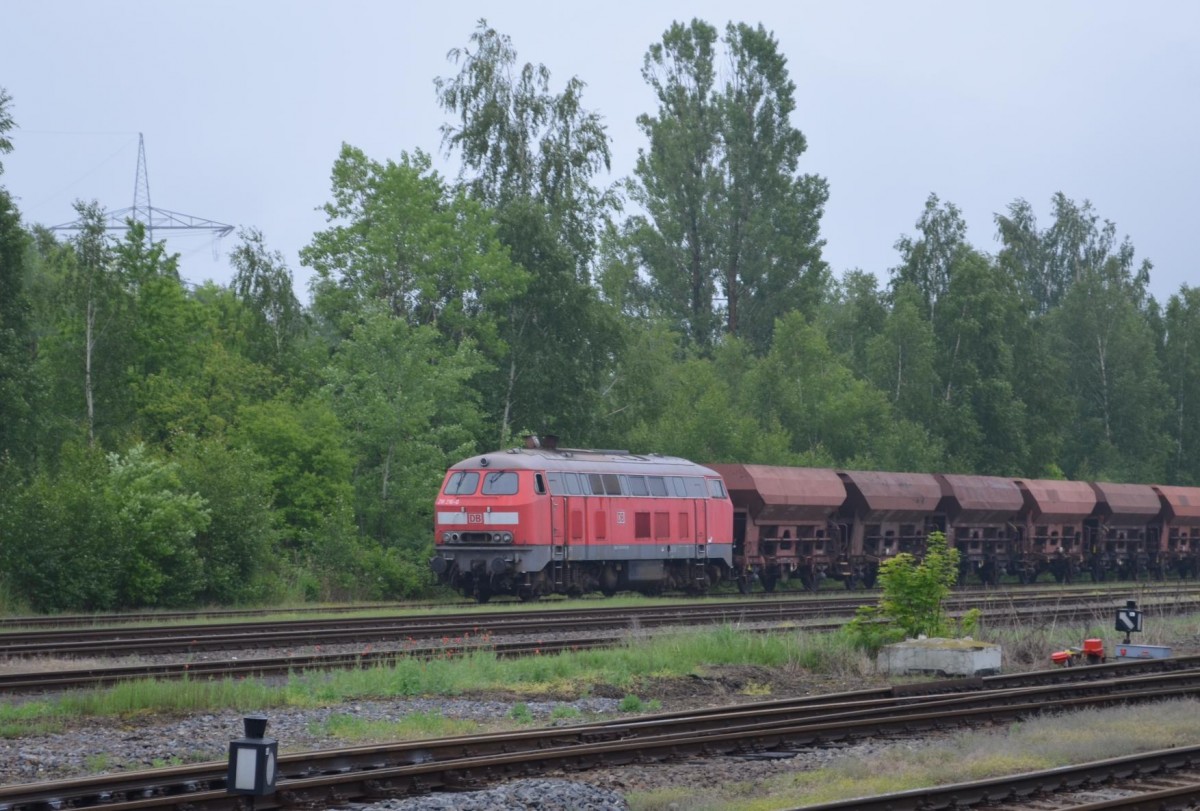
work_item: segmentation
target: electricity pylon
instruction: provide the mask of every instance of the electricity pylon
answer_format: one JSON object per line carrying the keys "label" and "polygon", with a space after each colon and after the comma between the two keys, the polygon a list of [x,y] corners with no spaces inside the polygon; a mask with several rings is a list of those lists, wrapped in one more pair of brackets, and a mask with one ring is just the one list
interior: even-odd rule
{"label": "electricity pylon", "polygon": [[[147,241],[152,245],[155,231],[204,231],[214,234],[218,239],[231,233],[235,227],[231,225],[151,206],[148,175],[146,164],[143,135],[139,132],[139,147],[133,206],[106,213],[106,231],[127,231],[129,219],[145,225]],[[79,220],[51,227],[51,231],[68,231],[79,230],[81,225]]]}

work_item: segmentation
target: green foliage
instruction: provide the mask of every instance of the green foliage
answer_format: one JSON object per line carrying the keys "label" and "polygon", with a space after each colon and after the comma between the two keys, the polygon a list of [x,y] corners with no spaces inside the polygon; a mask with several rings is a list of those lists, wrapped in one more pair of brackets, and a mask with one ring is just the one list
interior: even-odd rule
{"label": "green foliage", "polygon": [[[743,336],[759,354],[769,347],[777,318],[794,311],[812,314],[826,279],[818,225],[829,190],[823,177],[797,174],[799,159],[808,146],[803,134],[792,125],[795,89],[773,34],[759,27],[729,23],[722,38],[713,26],[698,19],[687,25],[676,22],[647,51],[641,72],[657,99],[657,113],[641,115],[637,122],[650,143],[639,155],[629,193],[647,214],[631,217],[624,228],[648,277],[646,297],[694,345],[706,351],[714,344],[723,321],[726,333]],[[725,75],[718,74],[718,60],[729,65]],[[720,296],[727,301],[722,313],[714,304]]]}
{"label": "green foliage", "polygon": [[372,161],[360,150],[344,144],[332,171],[333,199],[323,207],[332,226],[314,235],[312,243],[301,251],[302,262],[315,270],[314,307],[343,336],[348,334],[369,301],[382,306],[391,316],[416,325],[432,325],[453,342],[470,337],[487,355],[503,354],[497,325],[508,302],[525,288],[528,275],[510,261],[485,210],[462,194],[450,194],[426,154],[404,155],[399,163]]}
{"label": "green foliage", "polygon": [[[0,455],[20,455],[26,462],[32,454],[36,392],[31,346],[35,340],[31,331],[31,304],[26,289],[25,260],[29,238],[20,225],[20,215],[12,198],[5,189],[0,188],[0,416]],[[4,92],[0,87],[0,148],[3,144]]]}
{"label": "green foliage", "polygon": [[323,375],[322,401],[345,429],[345,439],[356,464],[351,474],[355,490],[355,511],[362,533],[386,547],[407,544],[409,549],[425,549],[434,501],[443,471],[471,451],[482,424],[477,394],[469,384],[484,367],[484,361],[469,340],[449,345],[433,326],[413,326],[375,307],[367,308],[347,339],[340,343]]}
{"label": "green foliage", "polygon": [[[852,639],[863,648],[874,654],[881,645],[907,638],[948,636],[956,631],[944,612],[944,603],[958,577],[959,552],[955,549],[949,549],[944,533],[936,531],[928,535],[924,554],[921,560],[909,553],[901,553],[880,564],[878,579],[882,592],[878,606],[861,606],[846,628]],[[977,615],[967,619],[967,627],[974,629],[978,619]]]}
{"label": "green foliage", "polygon": [[66,449],[58,474],[40,474],[13,496],[13,508],[5,511],[0,556],[13,587],[19,589],[22,597],[39,610],[107,610],[121,607],[189,605],[203,585],[196,575],[201,559],[194,540],[209,524],[210,514],[202,497],[183,488],[176,465],[153,457],[146,447],[138,445],[123,455],[107,454],[76,446]]}
{"label": "green foliage", "polygon": [[277,573],[274,558],[276,535],[271,509],[272,495],[271,480],[262,459],[248,450],[230,448],[222,439],[189,439],[179,442],[173,460],[179,465],[180,479],[184,487],[200,496],[206,504],[211,520],[195,536],[195,547],[200,557],[198,571],[193,574],[200,586],[195,598],[202,603],[222,605],[263,602],[278,595],[274,583]]}
{"label": "green foliage", "polygon": [[524,724],[529,724],[533,722],[533,716],[526,703],[522,702],[515,702],[511,708],[509,713],[509,717],[518,722]]}

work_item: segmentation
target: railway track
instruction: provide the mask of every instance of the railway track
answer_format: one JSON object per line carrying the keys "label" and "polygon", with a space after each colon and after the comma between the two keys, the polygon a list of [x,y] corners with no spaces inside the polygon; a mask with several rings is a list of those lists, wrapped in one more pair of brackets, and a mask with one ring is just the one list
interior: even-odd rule
{"label": "railway track", "polygon": [[[0,671],[0,694],[101,687],[137,679],[198,679],[284,676],[311,670],[347,669],[385,665],[400,657],[453,657],[481,651],[507,657],[585,649],[618,644],[635,630],[707,623],[735,624],[748,630],[767,631],[794,628],[819,633],[837,629],[859,604],[852,600],[797,600],[723,607],[715,612],[712,606],[674,606],[667,609],[575,609],[544,613],[488,614],[488,623],[481,626],[479,614],[397,619],[372,619],[348,623],[335,619],[291,624],[282,631],[269,624],[185,628],[182,636],[153,636],[172,629],[138,629],[127,639],[121,629],[104,629],[91,633],[79,630],[0,635],[0,660],[7,658],[10,666]],[[1056,621],[1088,620],[1110,607],[1094,604],[1090,595],[1078,603],[1058,597],[1027,597],[998,606],[989,598],[962,598],[956,608],[983,607],[987,621],[997,624],[1043,619],[1052,611]],[[68,658],[130,654],[166,656],[183,654],[186,658],[111,666],[22,670],[13,664],[32,657]],[[195,659],[191,655],[199,651],[249,649],[256,654],[223,659]],[[1157,607],[1161,613],[1198,610],[1190,600],[1174,599]],[[322,644],[366,643],[365,647],[349,652],[318,652]],[[318,651],[295,653],[287,648],[296,644]]]}
{"label": "railway track", "polygon": [[[474,607],[478,605],[475,601],[452,601],[448,602],[394,602],[285,608],[216,608],[188,611],[160,611],[9,616],[0,618],[0,634],[10,631],[35,631],[40,629],[97,628],[117,626],[188,624],[203,621],[224,621],[236,619],[275,618],[276,622],[289,620],[298,616],[360,614],[368,612],[389,612],[407,614],[417,611]],[[1025,586],[1013,591],[989,586],[972,585],[958,588],[955,596],[964,597],[988,596],[998,600],[1011,596],[1049,597],[1079,594],[1103,594],[1126,595],[1131,592],[1177,598],[1200,597],[1200,581],[1150,581],[1073,585],[1057,585],[1049,587]],[[778,600],[782,598],[838,599],[842,597],[863,603],[870,602],[879,590],[847,591],[754,593],[736,596],[674,597],[668,599],[692,603],[734,599],[743,602]],[[604,604],[610,599],[582,597],[570,600],[568,604],[574,606],[591,602]],[[491,607],[511,605],[526,608],[527,604],[496,600]]]}
{"label": "railway track", "polygon": [[1200,802],[1200,747],[1180,747],[1084,764],[984,780],[802,807],[804,811],[923,811],[927,809],[966,809],[978,807],[994,811],[1117,811],[1169,811],[1195,808]]}
{"label": "railway track", "polygon": [[[1200,656],[1184,660],[1160,660],[1002,676],[764,702],[717,709],[671,713],[576,726],[367,746],[280,756],[277,794],[255,800],[258,811],[299,806],[322,808],[392,796],[477,788],[496,781],[557,770],[577,771],[632,762],[789,752],[853,739],[911,735],[970,724],[1006,722],[1049,710],[1060,711],[1193,696],[1200,687]],[[53,811],[102,807],[109,811],[187,807],[188,811],[238,809],[239,800],[225,792],[225,763],[205,764],[25,785],[0,786],[0,808],[4,811]],[[935,808],[941,805],[861,805],[836,806],[840,808]],[[975,789],[982,798],[991,797],[986,788]]]}
{"label": "railway track", "polygon": [[[561,633],[702,624],[801,622],[827,617],[852,615],[864,601],[861,596],[852,598],[798,598],[767,601],[693,603],[620,608],[604,607],[372,617],[184,625],[157,627],[62,629],[0,632],[0,660],[40,656],[61,658],[130,655],[184,654],[205,651],[282,648],[310,645],[392,642],[537,633]],[[1002,621],[1051,616],[1059,620],[1101,615],[1113,610],[1116,593],[1084,593],[1040,595],[1011,594],[958,597],[946,603],[951,612],[979,608],[991,619]],[[1141,594],[1141,608],[1151,615],[1200,611],[1200,592],[1185,594]]]}

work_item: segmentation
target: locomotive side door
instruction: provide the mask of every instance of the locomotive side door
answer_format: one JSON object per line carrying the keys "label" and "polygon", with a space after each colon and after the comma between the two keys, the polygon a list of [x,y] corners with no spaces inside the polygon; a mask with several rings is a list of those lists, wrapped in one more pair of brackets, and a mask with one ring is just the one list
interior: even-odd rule
{"label": "locomotive side door", "polygon": [[550,556],[545,573],[551,582],[552,588],[565,586],[567,562],[570,558],[571,514],[572,505],[566,480],[570,474],[555,472],[548,472],[547,477],[549,483],[550,519],[550,535],[549,542]]}

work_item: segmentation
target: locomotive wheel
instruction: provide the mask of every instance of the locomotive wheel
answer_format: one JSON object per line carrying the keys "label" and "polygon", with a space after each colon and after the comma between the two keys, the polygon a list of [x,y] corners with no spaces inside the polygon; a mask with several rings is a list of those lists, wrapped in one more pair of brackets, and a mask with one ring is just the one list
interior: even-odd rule
{"label": "locomotive wheel", "polygon": [[474,593],[474,599],[481,604],[487,603],[491,599],[492,595],[490,590],[483,588],[477,588]]}

